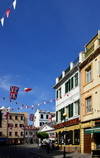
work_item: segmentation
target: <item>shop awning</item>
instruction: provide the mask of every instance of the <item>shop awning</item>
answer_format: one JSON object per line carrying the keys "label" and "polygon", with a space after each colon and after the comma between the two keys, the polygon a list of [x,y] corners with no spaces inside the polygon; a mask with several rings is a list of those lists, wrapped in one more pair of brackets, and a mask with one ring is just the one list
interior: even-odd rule
{"label": "shop awning", "polygon": [[88,129],[85,130],[85,133],[100,133],[100,126],[98,127],[96,127]]}
{"label": "shop awning", "polygon": [[0,138],[0,141],[7,141],[7,138]]}

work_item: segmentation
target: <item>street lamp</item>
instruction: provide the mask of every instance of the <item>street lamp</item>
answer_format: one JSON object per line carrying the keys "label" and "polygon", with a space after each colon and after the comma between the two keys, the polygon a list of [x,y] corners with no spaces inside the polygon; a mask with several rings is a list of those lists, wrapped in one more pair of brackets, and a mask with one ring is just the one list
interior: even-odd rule
{"label": "street lamp", "polygon": [[64,119],[64,158],[66,158],[65,145],[65,123],[67,114],[65,113],[63,113]]}

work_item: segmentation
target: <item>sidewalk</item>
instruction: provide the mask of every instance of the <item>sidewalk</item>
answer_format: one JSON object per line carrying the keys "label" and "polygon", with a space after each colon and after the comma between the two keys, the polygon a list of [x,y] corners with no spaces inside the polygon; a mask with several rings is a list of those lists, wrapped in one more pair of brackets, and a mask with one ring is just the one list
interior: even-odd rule
{"label": "sidewalk", "polygon": [[[36,155],[37,155],[41,158],[41,157],[44,158],[63,158],[64,156],[64,152],[60,150],[54,150],[51,152],[47,153],[47,150],[46,149],[42,149],[42,151],[39,150],[41,149],[38,149],[37,145],[33,144],[34,147],[32,152],[31,153],[31,154]],[[78,153],[66,152],[66,158],[92,158],[92,155],[90,154],[84,154]]]}

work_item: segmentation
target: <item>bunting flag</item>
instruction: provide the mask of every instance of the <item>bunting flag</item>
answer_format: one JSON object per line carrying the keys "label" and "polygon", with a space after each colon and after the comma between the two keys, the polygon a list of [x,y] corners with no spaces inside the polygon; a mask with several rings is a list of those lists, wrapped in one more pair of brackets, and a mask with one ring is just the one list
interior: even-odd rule
{"label": "bunting flag", "polygon": [[[9,109],[14,110],[27,109],[28,108],[35,109],[36,106],[39,106],[44,104],[53,103],[51,102],[55,101],[53,102],[58,101],[58,99],[57,97],[57,99],[53,99],[48,101],[46,101],[42,103],[34,104],[30,106],[26,106],[23,104],[19,104],[19,103],[12,100],[10,100],[4,97],[0,96],[0,98],[2,98],[4,100],[9,101],[18,105],[21,105],[21,107],[17,108],[11,108]],[[72,100],[71,94],[67,94],[62,97],[66,97],[66,95],[69,99],[69,96]],[[15,92],[13,93],[17,93],[16,96],[18,94],[18,93],[19,92]],[[10,87],[14,87],[16,86],[12,86]],[[18,89],[20,88],[18,87],[17,87]],[[10,93],[12,94],[13,92]],[[58,98],[61,99],[63,98]],[[1,106],[1,108],[2,108],[2,107]],[[15,95],[15,94],[14,94],[14,95]]]}
{"label": "bunting flag", "polygon": [[34,114],[30,114],[29,120],[32,121],[33,121],[34,117]]}
{"label": "bunting flag", "polygon": [[2,119],[8,119],[8,112],[4,112],[2,116]]}
{"label": "bunting flag", "polygon": [[12,4],[10,5],[9,9],[7,9],[5,13],[1,19],[0,18],[1,24],[3,27],[4,25],[4,20],[5,14],[8,19],[11,9],[12,5],[15,11],[16,7],[17,0],[14,0]]}
{"label": "bunting flag", "polygon": [[49,121],[52,122],[52,115],[49,115]]}
{"label": "bunting flag", "polygon": [[[10,86],[10,99],[13,99],[16,100],[19,88],[19,87],[14,86]],[[10,101],[11,101],[12,100],[10,100]]]}
{"label": "bunting flag", "polygon": [[10,7],[6,12],[7,19],[9,17],[10,11]]}
{"label": "bunting flag", "polygon": [[24,88],[24,91],[27,92],[31,91],[33,89],[29,88]]}
{"label": "bunting flag", "polygon": [[13,7],[15,10],[16,6],[17,0],[15,0],[13,3]]}

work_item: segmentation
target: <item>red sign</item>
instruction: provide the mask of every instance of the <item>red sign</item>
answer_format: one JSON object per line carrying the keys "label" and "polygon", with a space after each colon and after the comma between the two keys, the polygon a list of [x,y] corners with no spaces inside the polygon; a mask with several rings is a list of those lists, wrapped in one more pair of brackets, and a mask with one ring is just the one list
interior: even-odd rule
{"label": "red sign", "polygon": [[55,130],[57,128],[61,128],[65,126],[68,126],[74,124],[79,123],[79,118],[78,118],[65,122],[61,123],[54,126]]}

